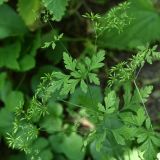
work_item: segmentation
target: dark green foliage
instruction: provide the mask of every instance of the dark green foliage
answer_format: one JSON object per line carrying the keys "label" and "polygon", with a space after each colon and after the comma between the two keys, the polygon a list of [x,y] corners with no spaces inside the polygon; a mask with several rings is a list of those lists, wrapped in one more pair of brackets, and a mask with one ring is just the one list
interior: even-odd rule
{"label": "dark green foliage", "polygon": [[[160,57],[159,46],[154,43],[149,43],[159,40],[159,12],[158,2],[153,2],[150,0],[130,0],[111,7],[116,1],[111,2],[106,0],[83,1],[55,0],[38,0],[26,1],[28,0],[8,1],[0,0],[0,115],[0,136],[1,140],[0,147],[0,156],[4,154],[4,159],[9,160],[82,160],[88,159],[99,160],[112,160],[116,159],[131,160],[155,160],[159,151],[160,145],[160,140],[159,127],[155,121],[148,107],[148,100],[150,102],[152,98],[152,92],[158,88],[149,85],[144,85],[143,80],[139,84],[138,81],[142,68],[148,64],[153,65],[153,61],[159,63]],[[122,61],[120,57],[122,53],[116,50],[110,49],[123,49],[127,51],[132,48],[134,53],[127,61],[125,53]],[[105,9],[106,6],[111,9],[103,11],[99,15],[98,8]]]}
{"label": "dark green foliage", "polygon": [[0,39],[5,38],[11,36],[21,36],[25,34],[27,30],[27,29],[20,17],[12,8],[7,5],[0,5],[0,14],[1,12],[0,17]]}
{"label": "dark green foliage", "polygon": [[145,45],[146,43],[155,41],[160,39],[160,32],[159,28],[160,22],[160,18],[158,9],[154,7],[154,1],[150,0],[129,0],[130,5],[126,12],[127,13],[123,13],[120,15],[126,14],[132,17],[132,20],[130,24],[125,26],[124,27],[122,32],[118,34],[116,30],[109,31],[105,30],[101,36],[99,40],[99,45],[105,47],[120,49],[126,49],[135,48],[140,45]]}

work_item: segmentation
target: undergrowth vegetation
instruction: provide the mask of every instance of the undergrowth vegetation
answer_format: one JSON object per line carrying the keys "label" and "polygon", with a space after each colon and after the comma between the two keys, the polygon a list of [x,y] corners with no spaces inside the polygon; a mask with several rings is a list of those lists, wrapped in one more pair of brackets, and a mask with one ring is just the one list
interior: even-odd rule
{"label": "undergrowth vegetation", "polygon": [[160,35],[159,26],[160,28],[159,1],[149,0],[130,0],[122,2],[103,0],[84,0],[80,1],[76,0],[26,0],[10,1],[0,0],[0,116],[0,159],[11,160],[20,160],[24,159],[33,160],[107,160],[153,160],[158,159],[160,148],[160,135],[159,120],[155,121],[152,114],[149,109],[150,96],[154,91],[158,90],[154,84],[150,83],[146,85],[140,77],[142,70],[147,66],[152,67],[155,63],[159,64],[160,58],[159,45]]}

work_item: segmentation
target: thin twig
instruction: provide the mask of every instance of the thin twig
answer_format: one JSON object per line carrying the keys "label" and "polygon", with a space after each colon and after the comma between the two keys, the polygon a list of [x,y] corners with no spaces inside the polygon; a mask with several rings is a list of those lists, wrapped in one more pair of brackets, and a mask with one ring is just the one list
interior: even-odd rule
{"label": "thin twig", "polygon": [[143,67],[143,66],[142,64],[138,71],[135,77],[135,81],[137,79]]}

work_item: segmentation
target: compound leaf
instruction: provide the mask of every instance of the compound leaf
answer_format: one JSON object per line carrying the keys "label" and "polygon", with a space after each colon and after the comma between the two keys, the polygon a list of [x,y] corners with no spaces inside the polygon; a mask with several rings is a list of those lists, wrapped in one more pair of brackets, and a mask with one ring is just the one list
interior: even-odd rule
{"label": "compound leaf", "polygon": [[142,95],[143,102],[146,102],[153,89],[153,86],[147,86],[142,89],[140,91],[141,97]]}
{"label": "compound leaf", "polygon": [[82,90],[82,91],[86,93],[87,91],[87,85],[84,80],[81,80],[80,86]]}
{"label": "compound leaf", "polygon": [[100,68],[104,65],[102,62],[103,61],[105,57],[104,58],[105,54],[105,51],[104,50],[100,50],[95,56],[94,54],[91,60],[91,63],[90,70],[92,70]]}
{"label": "compound leaf", "polygon": [[74,71],[76,66],[76,60],[72,60],[72,56],[71,58],[65,51],[63,54],[63,59],[65,64],[65,68],[69,70]]}
{"label": "compound leaf", "polygon": [[140,148],[140,149],[143,153],[144,160],[145,159],[150,160],[154,160],[156,158],[157,148],[158,147],[160,146],[159,139],[159,135],[158,135],[154,132],[150,132],[145,130],[141,132],[137,135],[137,141],[140,145],[141,144],[139,148]]}
{"label": "compound leaf", "polygon": [[89,79],[90,83],[95,83],[93,84],[99,85],[100,84],[99,77],[98,79],[97,74],[93,73],[89,73],[88,77],[89,75]]}

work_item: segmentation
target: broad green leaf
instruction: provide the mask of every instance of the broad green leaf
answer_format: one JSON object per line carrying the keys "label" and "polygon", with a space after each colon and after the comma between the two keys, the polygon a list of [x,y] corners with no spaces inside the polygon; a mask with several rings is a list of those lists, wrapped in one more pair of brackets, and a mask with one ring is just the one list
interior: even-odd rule
{"label": "broad green leaf", "polygon": [[18,10],[20,15],[24,21],[27,26],[32,26],[35,22],[39,15],[38,11],[40,10],[40,0],[30,0],[32,1],[24,0],[18,0]]}
{"label": "broad green leaf", "polygon": [[19,65],[17,59],[18,59],[20,54],[21,46],[19,42],[15,42],[15,43],[4,46],[6,47],[0,48],[0,67],[6,67],[10,69],[20,70],[19,69]]}
{"label": "broad green leaf", "polygon": [[48,140],[42,137],[40,137],[33,143],[32,147],[35,149],[41,150],[45,148],[49,145],[49,142],[47,141]]}
{"label": "broad green leaf", "polygon": [[50,101],[49,100],[48,107],[48,112],[51,114],[49,115],[57,116],[55,117],[60,116],[61,116],[63,112],[63,108],[61,104],[60,103],[56,103],[55,104],[54,99]]}
{"label": "broad green leaf", "polygon": [[53,13],[53,18],[51,19],[58,21],[60,21],[65,13],[66,8],[68,3],[68,0],[42,0],[43,3],[45,7],[49,10],[52,15]]}
{"label": "broad green leaf", "polygon": [[66,136],[64,133],[65,132],[60,132],[57,134],[53,134],[49,137],[49,141],[51,145],[52,150],[57,153],[61,153],[61,145],[64,145],[61,143],[63,143]]}
{"label": "broad green leaf", "polygon": [[[12,90],[12,85],[11,81],[10,81],[7,79],[5,79],[4,84],[0,90],[0,99],[4,102],[5,102],[8,95]],[[3,81],[2,82],[3,84]]]}
{"label": "broad green leaf", "polygon": [[35,64],[35,60],[34,57],[28,54],[27,54],[21,59],[20,59],[19,63],[21,72],[22,71],[26,71],[31,69],[34,68]]}
{"label": "broad green leaf", "polygon": [[43,121],[41,122],[40,126],[47,131],[47,133],[51,134],[57,131],[60,131],[62,127],[62,122],[61,118],[56,117],[52,116],[47,116],[49,117],[45,117]]}
{"label": "broad green leaf", "polygon": [[159,28],[160,24],[160,16],[158,10],[155,9],[153,5],[153,1],[151,0],[130,0],[128,1],[132,3],[131,4],[127,12],[133,19],[130,25],[125,26],[123,32],[119,33],[115,30],[107,31],[107,30],[103,32],[103,33],[99,39],[98,43],[102,46],[105,47],[121,49],[135,48],[139,45],[144,45],[148,42],[152,42],[158,40],[160,40],[160,32]]}
{"label": "broad green leaf", "polygon": [[51,150],[50,149],[46,149],[42,151],[41,151],[38,157],[42,158],[40,159],[43,160],[53,160],[53,154]]}
{"label": "broad green leaf", "polygon": [[9,131],[11,130],[13,121],[13,115],[10,113],[12,112],[10,112],[5,108],[1,108],[0,111],[0,134],[3,134],[4,132],[4,134]]}
{"label": "broad green leaf", "polygon": [[[83,160],[85,152],[84,154],[84,151],[81,150],[83,145],[83,141],[81,136],[77,135],[76,133],[72,133],[70,136],[66,137],[65,138],[61,146],[61,152],[65,154],[68,158],[68,159],[73,160],[77,160],[77,156],[79,160]],[[71,147],[72,146],[74,147]]]}
{"label": "broad green leaf", "polygon": [[23,92],[17,91],[14,91],[10,92],[6,98],[5,105],[6,108],[10,111],[15,111],[17,107],[18,107],[24,104],[24,97],[22,93]]}
{"label": "broad green leaf", "polygon": [[0,39],[1,39],[11,36],[21,36],[25,34],[27,30],[23,22],[19,16],[12,8],[7,5],[1,5],[0,8]]}
{"label": "broad green leaf", "polygon": [[85,153],[81,150],[83,145],[83,142],[82,137],[77,134],[73,132],[69,135],[65,135],[64,133],[60,133],[55,135],[50,136],[49,139],[50,142],[53,150],[57,153],[61,153],[65,155],[69,160],[77,160],[77,156],[78,158],[78,160],[83,160],[84,158]]}

